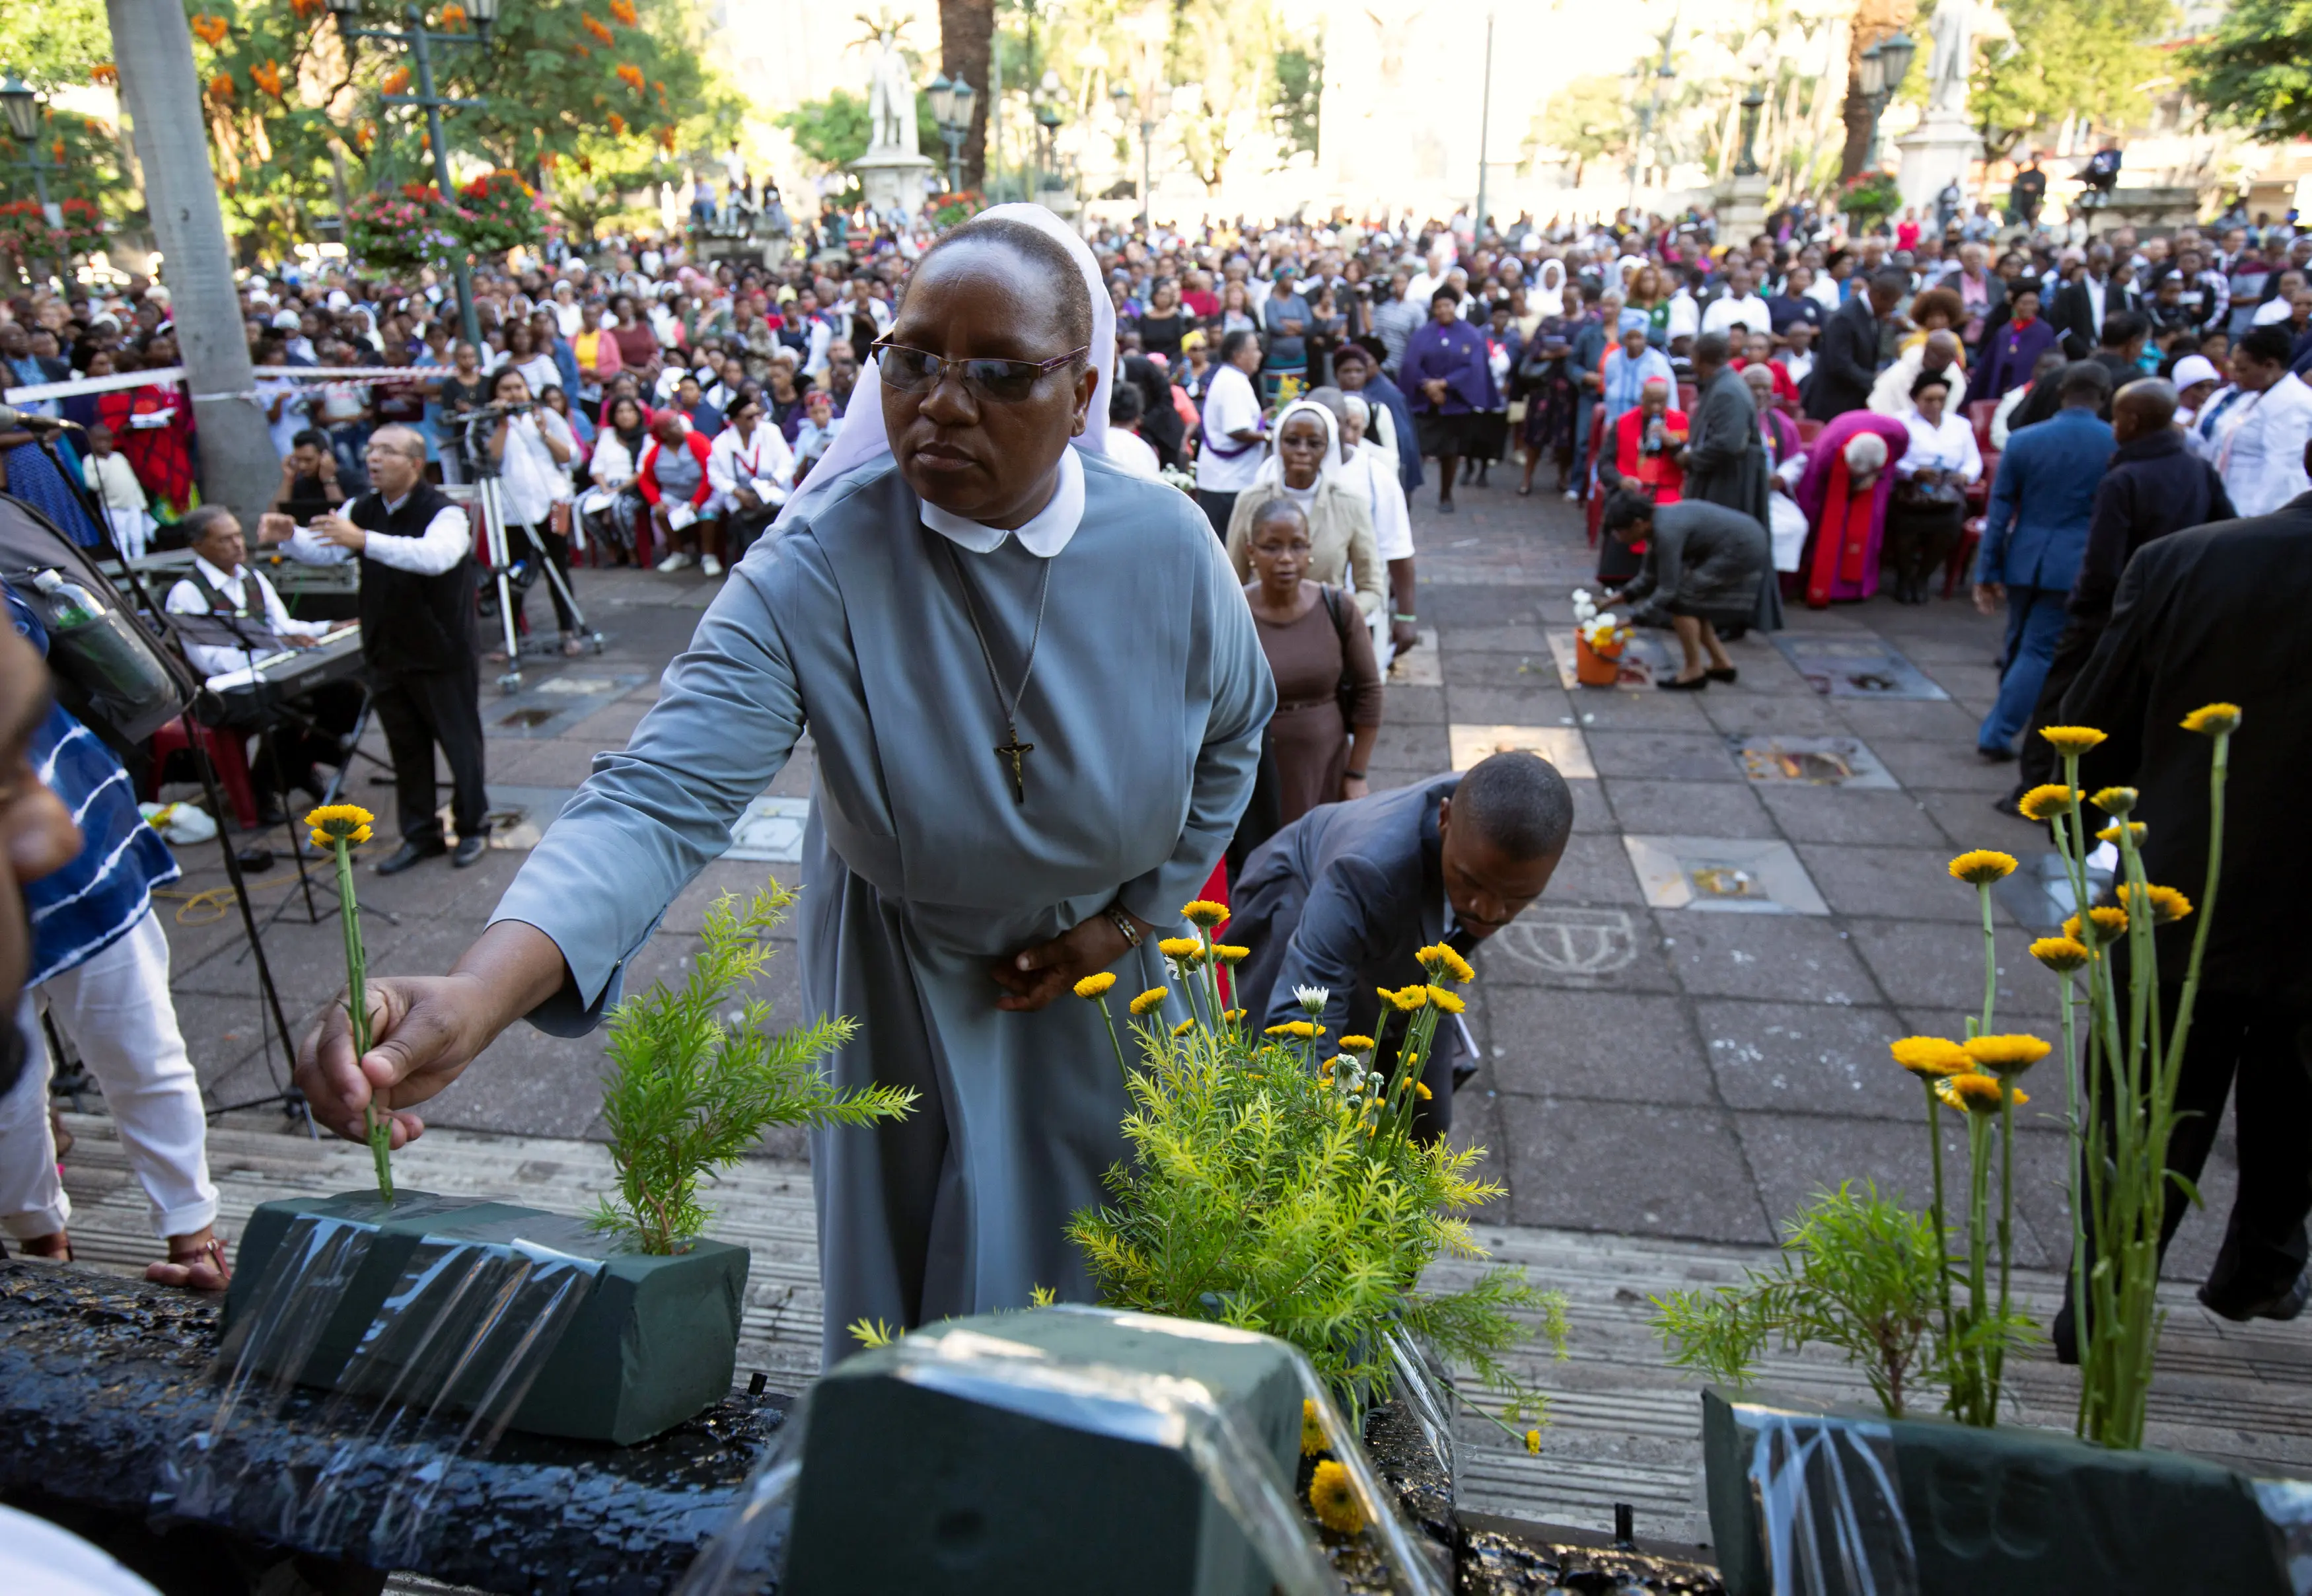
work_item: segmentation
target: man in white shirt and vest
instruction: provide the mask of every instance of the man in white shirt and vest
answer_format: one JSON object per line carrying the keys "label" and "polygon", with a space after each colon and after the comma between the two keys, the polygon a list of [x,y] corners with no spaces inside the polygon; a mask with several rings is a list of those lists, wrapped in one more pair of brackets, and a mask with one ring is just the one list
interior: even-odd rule
{"label": "man in white shirt and vest", "polygon": [[308,529],[296,529],[286,516],[266,516],[259,540],[281,545],[293,559],[325,564],[361,559],[359,610],[363,653],[372,675],[373,709],[386,736],[397,778],[398,819],[403,845],[375,869],[390,875],[450,850],[436,806],[434,750],[438,743],[452,775],[456,866],[477,863],[486,845],[486,804],[477,664],[472,630],[477,582],[467,513],[424,479],[425,443],[415,429],[391,425],[372,434],[365,452],[373,490],[354,500],[345,514],[316,516]]}
{"label": "man in white shirt and vest", "polygon": [[1218,536],[1224,537],[1238,495],[1253,485],[1262,461],[1263,412],[1250,376],[1260,365],[1261,352],[1257,338],[1241,328],[1226,335],[1205,396],[1196,460],[1196,498]]}

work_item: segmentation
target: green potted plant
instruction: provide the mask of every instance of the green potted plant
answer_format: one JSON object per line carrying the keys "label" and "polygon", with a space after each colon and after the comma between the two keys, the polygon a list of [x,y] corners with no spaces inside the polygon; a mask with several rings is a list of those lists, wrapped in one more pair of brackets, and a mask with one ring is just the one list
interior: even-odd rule
{"label": "green potted plant", "polygon": [[[771,1125],[865,1125],[907,1113],[915,1094],[898,1088],[836,1089],[819,1065],[854,1034],[851,1021],[833,1016],[787,1032],[773,1031],[768,1001],[749,995],[731,1013],[731,1001],[761,975],[772,954],[767,940],[794,896],[774,887],[742,907],[727,892],[708,908],[698,957],[679,987],[661,982],[612,1010],[603,1109],[618,1187],[588,1217],[558,1216],[510,1205],[381,1191],[261,1205],[245,1232],[228,1307],[228,1320],[256,1299],[275,1263],[297,1268],[316,1251],[305,1241],[315,1226],[352,1227],[363,1232],[358,1258],[318,1337],[285,1336],[277,1353],[251,1349],[258,1362],[318,1387],[365,1386],[391,1303],[407,1295],[413,1276],[452,1249],[544,1252],[578,1262],[593,1278],[510,1421],[515,1429],[627,1444],[661,1432],[717,1401],[730,1388],[748,1267],[747,1250],[706,1239],[703,1182],[744,1158]],[[430,1402],[440,1392],[420,1376],[406,1387],[408,1399]]]}

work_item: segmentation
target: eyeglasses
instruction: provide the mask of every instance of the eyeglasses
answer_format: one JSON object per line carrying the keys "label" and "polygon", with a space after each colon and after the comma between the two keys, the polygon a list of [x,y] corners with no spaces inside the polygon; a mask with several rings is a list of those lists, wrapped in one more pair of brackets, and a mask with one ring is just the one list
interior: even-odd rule
{"label": "eyeglasses", "polygon": [[870,353],[879,356],[882,384],[902,393],[915,394],[928,390],[952,371],[976,395],[995,402],[1014,403],[1027,399],[1042,376],[1088,354],[1088,345],[1041,363],[977,357],[950,360],[912,347],[880,339],[870,346]]}

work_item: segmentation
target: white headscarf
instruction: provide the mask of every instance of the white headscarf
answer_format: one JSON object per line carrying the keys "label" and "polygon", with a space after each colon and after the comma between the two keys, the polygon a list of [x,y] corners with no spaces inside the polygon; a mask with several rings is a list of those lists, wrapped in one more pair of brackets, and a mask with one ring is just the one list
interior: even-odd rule
{"label": "white headscarf", "polygon": [[[1079,234],[1044,206],[1013,202],[979,213],[989,220],[1005,220],[1030,225],[1060,241],[1077,263],[1090,302],[1093,329],[1086,359],[1099,378],[1081,433],[1071,440],[1075,447],[1095,456],[1104,455],[1108,408],[1113,391],[1116,343],[1114,306],[1094,255]],[[880,402],[879,357],[867,360],[856,381],[835,441],[779,514],[775,525],[783,527],[800,514],[810,513],[851,473],[879,463],[891,454]]]}
{"label": "white headscarf", "polygon": [[[1541,264],[1536,286],[1529,294],[1529,300],[1546,317],[1562,317],[1564,312],[1563,290],[1567,272],[1561,259],[1551,258]],[[1554,281],[1551,276],[1553,267],[1555,271]]]}
{"label": "white headscarf", "polygon": [[1320,490],[1335,478],[1340,468],[1338,420],[1327,406],[1307,399],[1298,399],[1286,406],[1277,416],[1269,434],[1273,448],[1257,469],[1253,487],[1283,487],[1283,476],[1281,454],[1275,447],[1287,423],[1297,416],[1307,414],[1318,419],[1327,438],[1315,489]]}

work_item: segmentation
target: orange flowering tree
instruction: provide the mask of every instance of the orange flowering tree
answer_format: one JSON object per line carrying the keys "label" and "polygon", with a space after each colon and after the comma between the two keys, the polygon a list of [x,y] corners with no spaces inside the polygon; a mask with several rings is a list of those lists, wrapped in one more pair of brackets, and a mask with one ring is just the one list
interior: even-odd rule
{"label": "orange flowering tree", "polygon": [[[42,0],[38,4],[0,5],[0,69],[50,94],[81,84],[116,87],[109,32],[100,0]],[[64,170],[46,174],[51,198],[87,200],[115,220],[128,216],[135,201],[123,155],[122,130],[109,119],[48,106],[43,108],[38,153]],[[33,197],[31,173],[0,170],[0,203]],[[0,150],[9,161],[16,159],[13,141],[0,137]]]}

